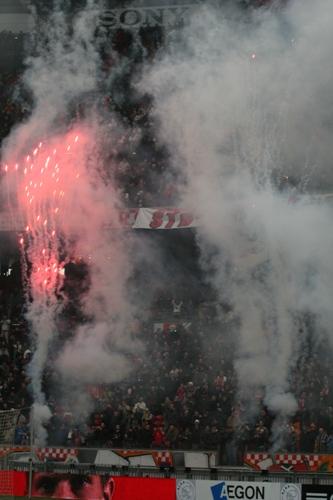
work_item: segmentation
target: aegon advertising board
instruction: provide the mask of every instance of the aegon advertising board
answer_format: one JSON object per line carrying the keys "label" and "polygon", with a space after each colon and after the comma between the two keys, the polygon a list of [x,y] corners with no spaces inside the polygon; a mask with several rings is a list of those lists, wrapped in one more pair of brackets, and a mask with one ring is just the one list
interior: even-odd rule
{"label": "aegon advertising board", "polygon": [[263,482],[247,482],[225,481],[208,481],[200,480],[196,481],[184,480],[177,480],[177,500],[301,500],[301,489],[300,485]]}

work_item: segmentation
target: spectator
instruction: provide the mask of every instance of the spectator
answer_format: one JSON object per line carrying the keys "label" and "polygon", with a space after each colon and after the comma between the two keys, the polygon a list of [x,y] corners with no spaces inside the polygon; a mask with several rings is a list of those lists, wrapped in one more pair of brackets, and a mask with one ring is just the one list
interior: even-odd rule
{"label": "spectator", "polygon": [[155,427],[153,433],[153,438],[152,445],[151,443],[152,448],[165,448],[166,446],[166,438],[165,433],[162,427]]}
{"label": "spectator", "polygon": [[258,450],[259,451],[263,451],[267,449],[269,433],[262,420],[260,420],[255,428],[254,435],[254,449]]}
{"label": "spectator", "polygon": [[319,427],[318,433],[315,439],[314,448],[314,452],[317,453],[326,453],[327,449],[328,437],[328,435],[326,431],[323,427]]}
{"label": "spectator", "polygon": [[315,422],[310,422],[312,423],[308,426],[304,425],[303,431],[301,437],[301,451],[309,453],[313,453],[314,451],[316,438],[318,434],[317,429]]}
{"label": "spectator", "polygon": [[175,425],[171,424],[168,429],[166,435],[166,442],[168,447],[172,449],[176,449],[178,446],[178,441],[179,431],[177,427]]}

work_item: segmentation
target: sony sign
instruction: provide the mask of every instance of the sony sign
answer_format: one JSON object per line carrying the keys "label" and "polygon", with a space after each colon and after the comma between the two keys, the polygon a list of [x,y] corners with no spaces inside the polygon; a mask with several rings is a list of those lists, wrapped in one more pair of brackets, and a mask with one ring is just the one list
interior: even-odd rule
{"label": "sony sign", "polygon": [[124,9],[110,9],[103,12],[100,18],[100,25],[110,29],[118,28],[131,29],[143,27],[147,27],[162,26],[171,28],[183,25],[191,9],[195,5],[182,5],[178,6],[158,7],[131,7]]}

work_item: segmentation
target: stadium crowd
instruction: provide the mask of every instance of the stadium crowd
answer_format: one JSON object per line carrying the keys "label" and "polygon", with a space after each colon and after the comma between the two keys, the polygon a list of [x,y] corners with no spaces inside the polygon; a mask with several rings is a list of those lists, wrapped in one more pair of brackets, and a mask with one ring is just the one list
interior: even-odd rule
{"label": "stadium crowd", "polygon": [[[59,446],[146,448],[163,449],[219,449],[223,463],[241,464],[243,454],[248,450],[264,451],[270,448],[272,416],[265,406],[260,388],[252,396],[258,407],[258,417],[253,421],[247,421],[245,409],[239,396],[237,377],[233,367],[237,321],[231,309],[227,308],[217,314],[217,302],[200,299],[196,304],[187,304],[185,299],[170,297],[165,294],[153,303],[149,321],[135,323],[135,333],[145,345],[145,355],[132,356],[133,372],[122,383],[95,385],[87,385],[86,389],[94,403],[94,409],[87,421],[78,423],[75,419],[70,406],[65,406],[57,401],[51,390],[59,376],[51,365],[45,374],[45,390],[49,395],[48,403],[53,414],[48,426],[48,444]],[[301,359],[294,370],[291,387],[298,400],[298,409],[295,415],[284,425],[282,450],[293,452],[333,452],[333,404],[331,392],[331,371],[329,354],[325,355],[321,345],[311,350],[309,344],[309,354]],[[21,313],[23,302],[13,298],[20,296],[19,290],[9,290],[7,277],[1,296],[2,317],[0,339],[1,365],[0,409],[21,408],[22,412],[15,434],[15,444],[26,444],[29,439],[29,407],[31,403],[28,366],[31,356],[28,328]],[[161,317],[170,319],[162,322]]]}
{"label": "stadium crowd", "polygon": [[[224,462],[230,464],[241,463],[245,450],[263,451],[271,447],[272,416],[265,406],[263,392],[259,389],[252,397],[258,408],[258,416],[253,422],[246,419],[246,412],[239,395],[237,378],[234,367],[237,320],[230,307],[220,308],[214,297],[207,299],[199,294],[195,302],[189,302],[186,294],[175,296],[164,291],[155,301],[145,321],[138,322],[135,326],[136,334],[146,346],[145,355],[132,356],[133,372],[121,383],[85,387],[94,401],[94,409],[87,421],[78,423],[69,408],[60,404],[50,390],[58,377],[51,364],[45,373],[44,386],[52,416],[48,426],[48,444],[58,446],[123,447],[128,448],[219,449]],[[149,112],[153,104],[149,96],[138,96],[131,86],[131,73],[139,71],[144,58],[152,59],[162,43],[163,35],[159,30],[141,32],[139,49],[131,33],[118,30],[113,36],[111,50],[108,45],[101,48],[103,72],[108,73],[117,62],[132,59],[135,65],[113,82],[113,93],[104,92],[103,101],[126,126],[130,137],[134,137],[132,145],[117,149],[110,157],[120,194],[128,206],[160,206],[174,204],[177,199],[176,181],[168,167],[168,152],[155,136],[154,121]],[[283,448],[287,451],[320,452],[333,452],[333,425],[332,370],[328,352],[319,341],[314,345],[309,333],[307,355],[300,360],[294,370],[291,385],[292,392],[298,397],[298,411],[284,426]],[[31,405],[29,366],[32,350],[28,325],[24,317],[24,299],[18,270],[8,274],[8,269],[0,275],[0,374],[0,410],[22,409],[15,435],[15,444],[29,443],[29,409]],[[27,105],[15,97],[14,91],[20,79],[20,74],[1,72],[0,77],[0,143],[5,139],[13,126],[23,120],[29,111]],[[125,100],[123,89],[127,89]]]}

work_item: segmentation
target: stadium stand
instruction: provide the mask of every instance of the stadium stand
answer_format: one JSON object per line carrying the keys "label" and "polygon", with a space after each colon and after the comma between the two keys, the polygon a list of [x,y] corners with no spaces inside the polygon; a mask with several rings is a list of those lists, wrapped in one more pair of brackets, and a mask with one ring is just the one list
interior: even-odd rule
{"label": "stadium stand", "polygon": [[[264,452],[269,448],[272,418],[264,404],[262,393],[253,394],[253,399],[261,408],[259,416],[255,422],[244,421],[242,404],[237,399],[237,379],[233,368],[234,348],[233,332],[237,329],[237,319],[228,305],[223,305],[221,326],[221,306],[212,293],[208,299],[205,289],[189,299],[185,281],[176,293],[166,285],[152,305],[145,321],[138,321],[134,326],[137,335],[147,347],[147,357],[134,356],[131,360],[135,368],[130,376],[120,383],[86,386],[96,406],[87,423],[78,423],[74,420],[70,407],[63,407],[51,393],[57,377],[51,362],[44,374],[44,385],[52,415],[48,428],[48,446],[65,447],[90,447],[137,448],[198,450],[203,449],[218,449],[221,463],[232,465],[242,465],[244,454],[252,450]],[[164,173],[168,168],[168,152],[164,145],[160,145],[154,133],[154,123],[149,111],[153,104],[149,95],[138,97],[131,86],[131,74],[125,74],[114,85],[113,92],[105,92],[103,105],[107,104],[127,126],[130,134],[135,135],[136,126],[140,126],[142,133],[138,141],[133,140],[133,149],[117,152],[115,178],[124,203],[129,207],[172,206],[177,202],[177,182],[171,169],[167,184]],[[0,411],[20,410],[13,439],[14,445],[26,445],[30,442],[29,411],[31,404],[28,367],[32,349],[28,325],[24,317],[24,300],[17,256],[1,264],[0,289],[1,324],[0,329]],[[285,436],[284,452],[329,453],[333,451],[333,421],[332,366],[329,353],[325,356],[325,345],[318,340],[314,346],[311,335],[308,340],[308,354],[299,360],[294,369],[291,387],[298,400],[298,412],[283,428]],[[118,62],[132,54],[136,71],[143,60],[152,59],[163,42],[163,33],[160,29],[140,31],[141,43],[139,47],[130,33],[123,30],[115,31],[111,42],[101,48],[101,62],[105,78],[117,54]],[[0,74],[0,142],[4,141],[12,128],[29,114],[29,98],[18,99],[16,94],[22,76],[19,70]],[[65,340],[69,325],[78,321],[75,310],[68,312],[66,327],[60,339]],[[0,33],[0,41],[21,43],[20,34]],[[116,85],[128,89],[126,102],[117,101]],[[80,113],[80,106],[75,104],[72,114]],[[222,330],[218,338],[213,332],[217,326]],[[311,317],[305,319],[311,332]]]}

